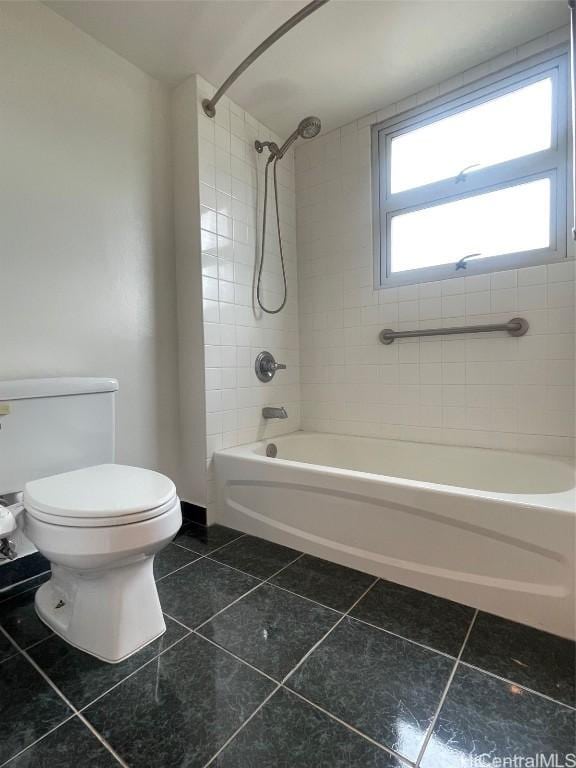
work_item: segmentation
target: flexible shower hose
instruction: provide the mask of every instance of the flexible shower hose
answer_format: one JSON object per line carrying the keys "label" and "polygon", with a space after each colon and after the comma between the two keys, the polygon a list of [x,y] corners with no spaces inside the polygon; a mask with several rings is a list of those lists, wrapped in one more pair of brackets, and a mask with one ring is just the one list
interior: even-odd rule
{"label": "flexible shower hose", "polygon": [[[257,282],[257,300],[260,307],[265,313],[272,314],[277,314],[283,309],[287,301],[287,281],[281,234],[279,208],[277,174],[277,163],[279,159],[277,155],[270,155],[265,166],[264,193],[263,213],[262,236],[261,254]],[[265,258],[266,223],[267,213],[268,187],[268,171],[271,163],[273,163],[273,177],[275,204],[280,257],[282,271],[284,290],[284,297],[280,306],[276,309],[269,309],[264,306],[261,295],[261,288],[262,276]]]}

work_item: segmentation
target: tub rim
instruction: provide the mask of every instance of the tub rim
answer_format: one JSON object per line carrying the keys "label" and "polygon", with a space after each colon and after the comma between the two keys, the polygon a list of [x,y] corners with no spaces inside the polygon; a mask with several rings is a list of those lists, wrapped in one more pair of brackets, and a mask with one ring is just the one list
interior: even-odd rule
{"label": "tub rim", "polygon": [[[282,467],[291,468],[311,476],[322,475],[340,479],[351,476],[380,485],[449,496],[464,499],[477,498],[497,503],[508,504],[534,509],[547,509],[576,516],[576,462],[569,457],[508,451],[471,446],[448,445],[436,443],[421,443],[414,441],[395,440],[388,438],[371,437],[299,430],[292,432],[264,438],[248,443],[214,451],[214,457],[229,457],[240,458],[277,468]],[[279,457],[273,458],[266,456],[265,452],[257,453],[255,449],[264,448],[270,443],[292,438],[317,437],[359,440],[380,440],[390,443],[398,442],[419,447],[463,449],[469,451],[486,451],[517,456],[528,456],[564,464],[572,470],[573,484],[570,489],[545,493],[525,493],[494,491],[424,481],[332,466],[328,464],[320,464]]]}

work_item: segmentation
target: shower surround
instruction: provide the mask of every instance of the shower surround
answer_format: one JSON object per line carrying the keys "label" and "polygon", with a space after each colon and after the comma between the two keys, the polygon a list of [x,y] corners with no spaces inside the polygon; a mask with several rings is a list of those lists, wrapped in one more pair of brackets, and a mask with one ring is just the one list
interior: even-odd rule
{"label": "shower surround", "polygon": [[[373,270],[370,125],[434,98],[537,52],[567,42],[567,30],[560,30],[432,89],[299,145],[279,162],[280,214],[288,277],[288,304],[279,315],[266,315],[255,309],[255,277],[258,264],[265,156],[254,151],[254,140],[282,140],[227,98],[221,100],[214,120],[204,116],[200,102],[215,89],[196,75],[175,89],[172,103],[175,128],[175,194],[180,362],[181,455],[190,477],[183,471],[184,498],[208,507],[208,521],[215,519],[215,487],[212,475],[213,452],[298,430],[570,456],[574,454],[574,261],[394,288],[374,290]],[[502,322],[521,314],[531,323],[529,333],[521,339],[503,336],[402,340],[386,347],[378,342],[378,332],[387,326],[400,329]],[[282,298],[282,281],[276,232],[269,227],[264,285],[267,305],[278,306]],[[266,385],[256,380],[253,360],[264,349],[289,366]],[[263,420],[262,407],[286,406],[288,420]]]}
{"label": "shower surround", "polygon": [[[279,315],[267,315],[255,308],[255,279],[261,236],[263,174],[266,158],[254,149],[254,140],[274,139],[279,145],[283,142],[226,97],[219,102],[215,118],[210,120],[202,111],[201,100],[213,96],[214,88],[197,75],[179,87],[180,108],[176,113],[176,122],[191,155],[190,163],[197,163],[197,182],[188,193],[182,184],[176,197],[184,201],[180,215],[182,227],[188,226],[188,219],[196,220],[202,237],[196,257],[201,258],[203,346],[190,361],[190,369],[197,365],[199,355],[204,355],[204,385],[206,432],[207,488],[206,501],[209,521],[214,498],[211,459],[215,450],[297,430],[300,426],[299,346],[294,163],[293,151],[288,151],[278,164],[279,204],[288,288],[287,304]],[[265,304],[275,307],[282,302],[282,277],[274,217],[269,217],[266,242],[266,260],[262,284]],[[255,357],[263,350],[269,350],[278,361],[287,365],[269,384],[258,381],[254,369]],[[184,409],[190,399],[190,410],[198,410],[198,389],[187,385],[194,373],[184,364],[181,374],[181,397]],[[289,414],[285,420],[263,420],[261,411],[264,406],[284,406]],[[190,359],[189,342],[183,338],[181,359]],[[182,275],[186,276],[187,255],[181,252],[179,263]],[[179,310],[188,311],[188,295],[180,300]],[[181,334],[186,332],[187,322],[181,317]],[[188,437],[197,442],[197,431]],[[178,146],[175,157],[183,158]],[[196,272],[187,281],[195,282]],[[193,183],[194,172],[187,174]],[[190,238],[198,240],[193,231]]]}
{"label": "shower surround", "polygon": [[[373,265],[370,126],[540,51],[568,41],[567,28],[532,42],[448,82],[333,131],[296,148],[297,219],[300,290],[302,425],[305,430],[445,444],[465,445],[534,453],[569,455],[574,453],[574,261],[379,290],[373,289]],[[530,322],[529,334],[520,339],[504,336],[403,340],[386,347],[377,342],[381,328],[405,329],[501,322],[521,314]]]}

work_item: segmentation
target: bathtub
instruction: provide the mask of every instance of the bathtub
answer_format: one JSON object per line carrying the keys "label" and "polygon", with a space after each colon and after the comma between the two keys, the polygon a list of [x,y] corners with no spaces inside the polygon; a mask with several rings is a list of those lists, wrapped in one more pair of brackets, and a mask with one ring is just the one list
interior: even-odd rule
{"label": "bathtub", "polygon": [[[285,436],[216,452],[214,462],[217,491],[215,521],[267,539],[399,583],[469,605],[570,638],[575,638],[575,567],[576,511],[575,470],[573,462],[559,458],[499,451],[324,434],[299,432]],[[272,441],[278,449],[276,458],[266,456],[266,448]]]}

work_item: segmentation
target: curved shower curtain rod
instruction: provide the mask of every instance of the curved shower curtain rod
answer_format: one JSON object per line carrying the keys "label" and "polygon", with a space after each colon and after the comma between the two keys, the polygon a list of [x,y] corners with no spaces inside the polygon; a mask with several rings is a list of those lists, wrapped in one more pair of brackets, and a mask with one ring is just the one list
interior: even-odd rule
{"label": "curved shower curtain rod", "polygon": [[572,237],[576,242],[576,4],[575,0],[568,0],[571,18],[570,29],[571,33],[570,38],[570,71],[571,93],[572,139],[572,192],[573,206]]}
{"label": "curved shower curtain rod", "polygon": [[211,99],[203,99],[202,104],[203,110],[208,117],[213,118],[216,113],[216,104],[228,89],[245,70],[263,53],[273,44],[301,21],[328,2],[330,0],[313,0],[282,24],[281,26],[265,39],[254,51],[250,53],[222,84]]}

